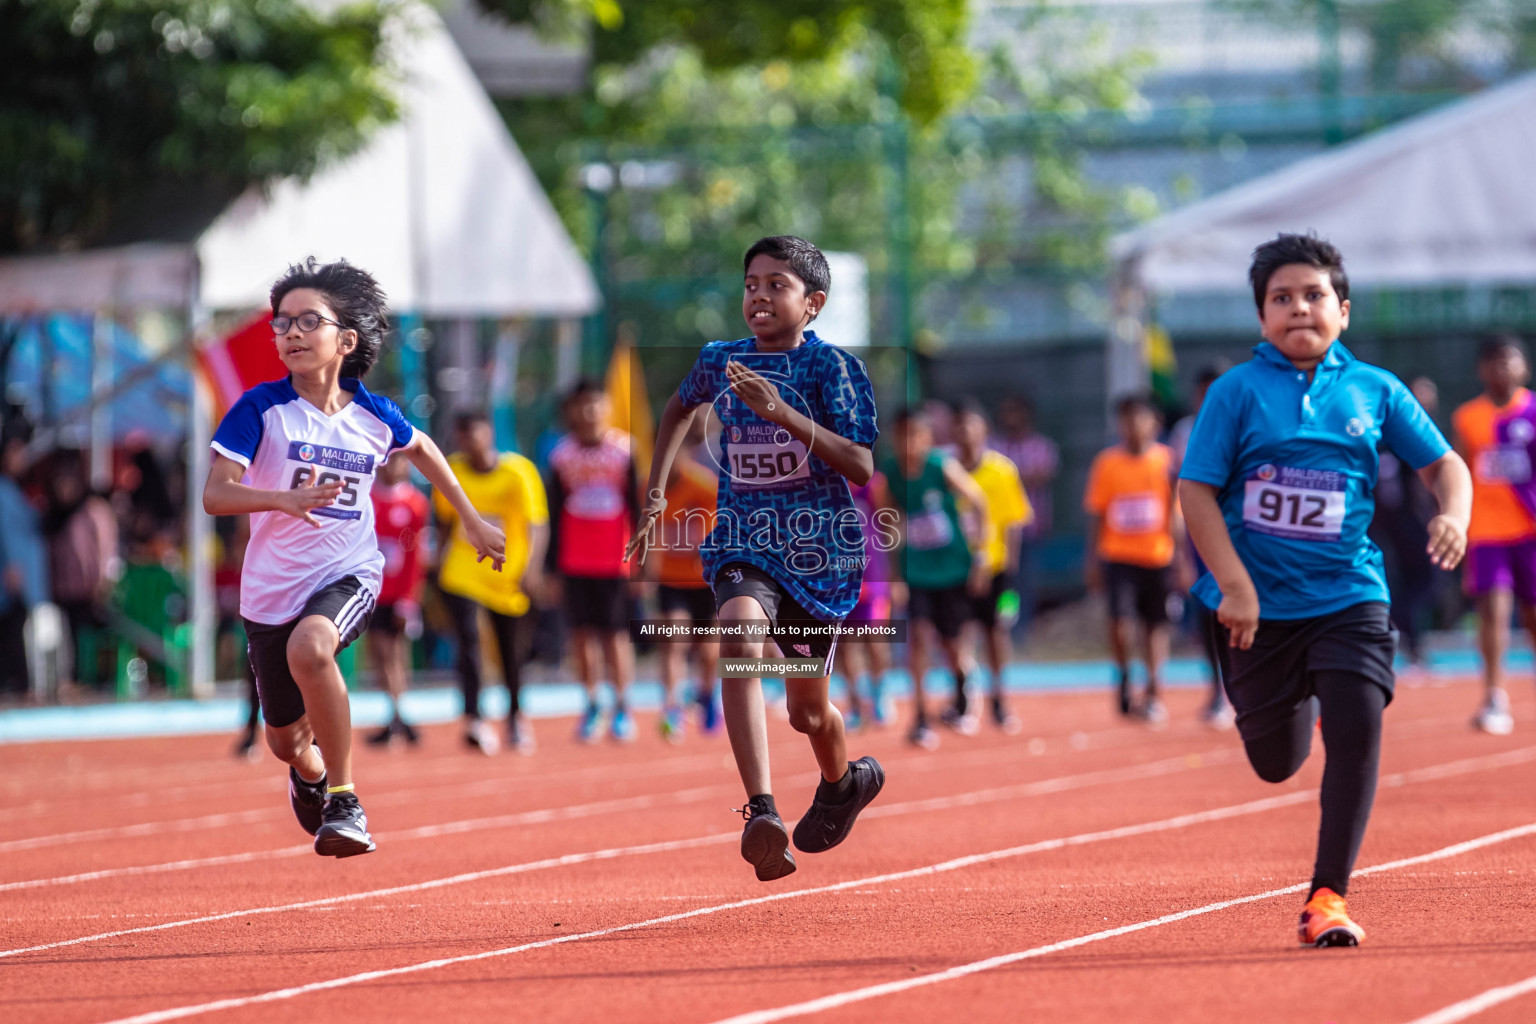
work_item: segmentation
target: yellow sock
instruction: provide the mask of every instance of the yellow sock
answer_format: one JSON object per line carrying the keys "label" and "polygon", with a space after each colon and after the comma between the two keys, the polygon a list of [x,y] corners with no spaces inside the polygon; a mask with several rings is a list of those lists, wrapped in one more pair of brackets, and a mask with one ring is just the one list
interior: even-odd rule
{"label": "yellow sock", "polygon": [[328,786],[327,794],[347,793],[351,793],[355,791],[355,785],[350,784]]}

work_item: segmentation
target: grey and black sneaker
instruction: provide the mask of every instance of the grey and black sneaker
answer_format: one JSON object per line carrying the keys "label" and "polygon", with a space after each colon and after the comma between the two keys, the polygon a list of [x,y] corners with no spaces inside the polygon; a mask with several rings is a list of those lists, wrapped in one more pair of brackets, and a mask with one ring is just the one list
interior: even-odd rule
{"label": "grey and black sneaker", "polygon": [[290,766],[289,792],[291,806],[299,823],[309,835],[315,835],[321,826],[326,803],[327,781],[326,776],[322,775],[321,779],[313,783],[303,780],[294,768]]}
{"label": "grey and black sneaker", "polygon": [[753,797],[739,812],[746,821],[741,841],[742,857],[754,866],[758,880],[766,882],[784,877],[796,871],[795,858],[788,852],[789,836],[786,827],[774,808],[771,797]]}
{"label": "grey and black sneaker", "polygon": [[367,818],[354,792],[330,794],[324,810],[324,821],[317,832],[314,846],[317,854],[341,858],[373,852],[377,847],[367,830]]}
{"label": "grey and black sneaker", "polygon": [[849,763],[848,771],[852,779],[852,791],[842,802],[830,802],[822,799],[820,791],[809,809],[797,824],[794,833],[794,844],[798,850],[808,853],[824,852],[840,844],[848,835],[858,815],[880,793],[884,783],[884,770],[872,756],[866,756]]}

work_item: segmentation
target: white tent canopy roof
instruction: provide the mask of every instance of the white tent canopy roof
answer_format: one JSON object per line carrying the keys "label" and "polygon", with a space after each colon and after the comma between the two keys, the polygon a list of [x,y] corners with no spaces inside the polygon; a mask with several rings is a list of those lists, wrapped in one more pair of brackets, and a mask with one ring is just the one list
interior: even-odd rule
{"label": "white tent canopy roof", "polygon": [[0,314],[25,314],[61,311],[90,312],[106,309],[151,309],[188,310],[195,298],[197,270],[193,253],[187,246],[165,243],[142,243],[123,247],[76,252],[0,258]]}
{"label": "white tent canopy roof", "polygon": [[1308,159],[1172,213],[1112,240],[1111,255],[1152,291],[1246,291],[1246,270],[1255,246],[1283,231],[1314,231],[1343,250],[1352,284],[1409,287],[1448,284],[1534,284],[1536,275],[1536,73],[1527,76]]}
{"label": "white tent canopy roof", "polygon": [[380,280],[394,309],[432,317],[579,316],[592,312],[600,301],[593,279],[516,144],[435,11],[419,3],[401,13],[394,38],[395,62],[409,77],[401,92],[402,120],[379,132],[359,153],[317,174],[306,184],[290,179],[240,198],[211,225],[198,242],[202,306],[218,311],[263,305],[272,282],[291,264],[311,255],[326,261],[344,257],[370,271]]}

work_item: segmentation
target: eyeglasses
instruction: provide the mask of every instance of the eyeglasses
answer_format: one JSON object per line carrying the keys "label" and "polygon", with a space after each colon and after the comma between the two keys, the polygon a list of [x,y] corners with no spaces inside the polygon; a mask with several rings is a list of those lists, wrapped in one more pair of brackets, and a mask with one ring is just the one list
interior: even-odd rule
{"label": "eyeglasses", "polygon": [[284,315],[276,316],[268,322],[275,336],[280,336],[288,332],[291,326],[296,323],[302,333],[309,333],[315,331],[323,323],[329,323],[339,327],[344,327],[339,322],[324,317],[314,312],[306,312],[295,318]]}

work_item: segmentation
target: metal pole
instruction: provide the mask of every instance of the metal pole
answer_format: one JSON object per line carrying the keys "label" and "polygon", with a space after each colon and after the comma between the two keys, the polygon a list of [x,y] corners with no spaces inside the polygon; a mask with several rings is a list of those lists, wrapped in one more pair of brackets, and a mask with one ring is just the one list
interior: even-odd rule
{"label": "metal pole", "polygon": [[112,482],[112,443],[111,404],[102,397],[111,389],[114,373],[114,357],[111,340],[113,320],[110,314],[98,310],[94,316],[92,326],[91,387],[91,408],[89,418],[89,474],[92,488],[101,494],[110,491]]}
{"label": "metal pole", "polygon": [[205,383],[200,374],[193,371],[190,391],[187,454],[187,517],[190,639],[188,677],[192,695],[197,698],[212,697],[215,671],[215,635],[217,620],[212,558],[213,523],[202,507],[203,480],[208,470],[211,435],[211,404]]}
{"label": "metal pole", "polygon": [[523,327],[521,323],[514,321],[503,321],[497,336],[490,388],[490,401],[497,446],[500,451],[519,451],[516,433],[516,390],[517,370]]}
{"label": "metal pole", "polygon": [[1340,26],[1337,0],[1319,0],[1318,18],[1319,38],[1319,82],[1325,129],[1325,140],[1329,146],[1344,141],[1342,101],[1342,63],[1340,45]]}
{"label": "metal pole", "polygon": [[572,386],[580,375],[580,368],[582,329],[582,319],[567,317],[559,320],[557,324],[555,380],[557,392],[562,395]]}

